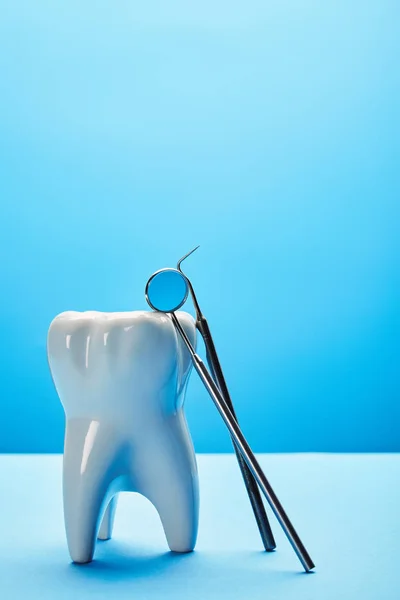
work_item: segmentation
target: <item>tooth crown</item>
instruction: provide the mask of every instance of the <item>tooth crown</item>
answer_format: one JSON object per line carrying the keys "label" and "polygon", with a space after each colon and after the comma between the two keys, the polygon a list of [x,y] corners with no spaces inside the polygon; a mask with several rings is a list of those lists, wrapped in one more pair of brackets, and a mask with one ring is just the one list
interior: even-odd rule
{"label": "tooth crown", "polygon": [[[92,560],[96,538],[108,539],[111,535],[116,505],[116,495],[121,491],[136,491],[147,497],[158,510],[170,548],[178,553],[193,550],[196,541],[198,521],[198,480],[195,454],[183,411],[183,401],[191,365],[190,355],[167,314],[140,311],[126,313],[74,312],[61,313],[51,323],[48,335],[48,359],[54,382],[66,415],[66,428],[63,469],[64,511],[67,539],[72,560],[83,563]],[[178,312],[177,316],[194,347],[197,341],[194,319],[186,313]]]}
{"label": "tooth crown", "polygon": [[[129,417],[137,423],[150,417],[153,412],[155,418],[176,412],[182,405],[182,394],[191,364],[189,355],[177,336],[170,318],[162,313],[151,313],[144,311],[121,313],[104,313],[92,311],[82,313],[70,311],[59,314],[51,324],[48,336],[49,360],[54,382],[68,418],[108,414],[113,419],[120,417],[125,421]],[[193,318],[185,312],[178,314],[193,341]]]}

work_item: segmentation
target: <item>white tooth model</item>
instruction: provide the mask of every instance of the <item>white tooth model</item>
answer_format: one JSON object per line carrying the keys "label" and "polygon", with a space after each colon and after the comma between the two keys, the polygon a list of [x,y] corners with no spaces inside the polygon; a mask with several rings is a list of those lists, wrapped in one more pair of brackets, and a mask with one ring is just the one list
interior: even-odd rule
{"label": "white tooth model", "polygon": [[[191,552],[196,544],[199,505],[197,464],[183,409],[184,396],[191,368],[191,360],[186,348],[169,317],[162,313],[136,311],[123,313],[77,312],[63,312],[52,321],[48,335],[48,359],[54,382],[66,415],[66,428],[63,468],[64,517],[69,551],[73,562],[86,563],[93,559],[96,539],[107,539],[111,537],[118,492],[135,491],[149,499],[158,511],[170,549],[176,552]],[[196,345],[196,330],[193,318],[188,313],[178,312],[177,316],[192,343]]]}

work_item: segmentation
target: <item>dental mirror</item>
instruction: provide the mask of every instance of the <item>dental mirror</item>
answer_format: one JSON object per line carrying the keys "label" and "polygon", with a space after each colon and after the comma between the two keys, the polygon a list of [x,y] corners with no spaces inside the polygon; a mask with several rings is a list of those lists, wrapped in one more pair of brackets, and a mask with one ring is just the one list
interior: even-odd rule
{"label": "dental mirror", "polygon": [[178,319],[174,311],[180,308],[187,299],[189,291],[189,282],[185,275],[177,269],[165,268],[153,274],[147,282],[145,290],[146,299],[151,308],[157,311],[168,313],[172,321],[190,353],[194,367],[208,392],[225,424],[241,455],[258,484],[306,572],[310,571],[315,567],[313,562],[277,497],[243,434],[234,416],[226,403],[221,391],[201,359],[196,352]]}
{"label": "dental mirror", "polygon": [[171,268],[164,268],[154,273],[147,282],[145,292],[146,299],[151,308],[157,311],[171,313],[179,309],[187,300],[189,289],[187,278],[178,270]]}

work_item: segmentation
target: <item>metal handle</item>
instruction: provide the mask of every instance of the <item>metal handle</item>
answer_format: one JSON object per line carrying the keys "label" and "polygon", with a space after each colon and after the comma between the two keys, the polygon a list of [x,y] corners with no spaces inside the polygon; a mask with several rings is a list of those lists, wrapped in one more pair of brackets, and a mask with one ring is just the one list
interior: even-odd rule
{"label": "metal handle", "polygon": [[[276,544],[268,518],[257,483],[251,471],[244,460],[240,451],[235,442],[234,438],[232,438],[234,449],[252,508],[264,547],[266,551],[272,551],[276,548]],[[234,408],[219,360],[208,324],[206,318],[201,315],[197,320],[196,324],[203,338],[206,349],[207,362],[212,375],[234,419],[238,422]]]}
{"label": "metal handle", "polygon": [[174,313],[170,313],[173,321],[184,341],[192,357],[194,366],[215,404],[229,431],[247,464],[257,481],[270,506],[287,537],[306,572],[311,571],[315,566],[312,560],[277,497],[239,427],[228,408],[218,388],[201,359],[196,353]]}

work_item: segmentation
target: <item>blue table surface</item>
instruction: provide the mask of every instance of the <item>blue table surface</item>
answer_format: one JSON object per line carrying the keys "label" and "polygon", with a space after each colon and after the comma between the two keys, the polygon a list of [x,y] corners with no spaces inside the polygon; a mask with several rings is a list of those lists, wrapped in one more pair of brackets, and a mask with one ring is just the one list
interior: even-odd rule
{"label": "blue table surface", "polygon": [[262,552],[260,540],[234,455],[198,455],[201,499],[200,529],[196,552],[178,556],[169,552],[157,513],[148,501],[136,494],[121,494],[117,513],[113,539],[107,542],[98,542],[95,559],[91,564],[80,566],[72,564],[67,551],[63,523],[61,481],[62,457],[57,455],[0,455],[1,484],[0,505],[0,600],[33,599],[109,598],[150,599],[200,599],[211,600],[215,598],[286,600],[373,600],[400,600],[400,455],[287,454],[283,455],[260,455],[260,462],[316,564],[314,574],[304,574],[296,557],[275,519],[271,517],[278,547],[275,553]]}

